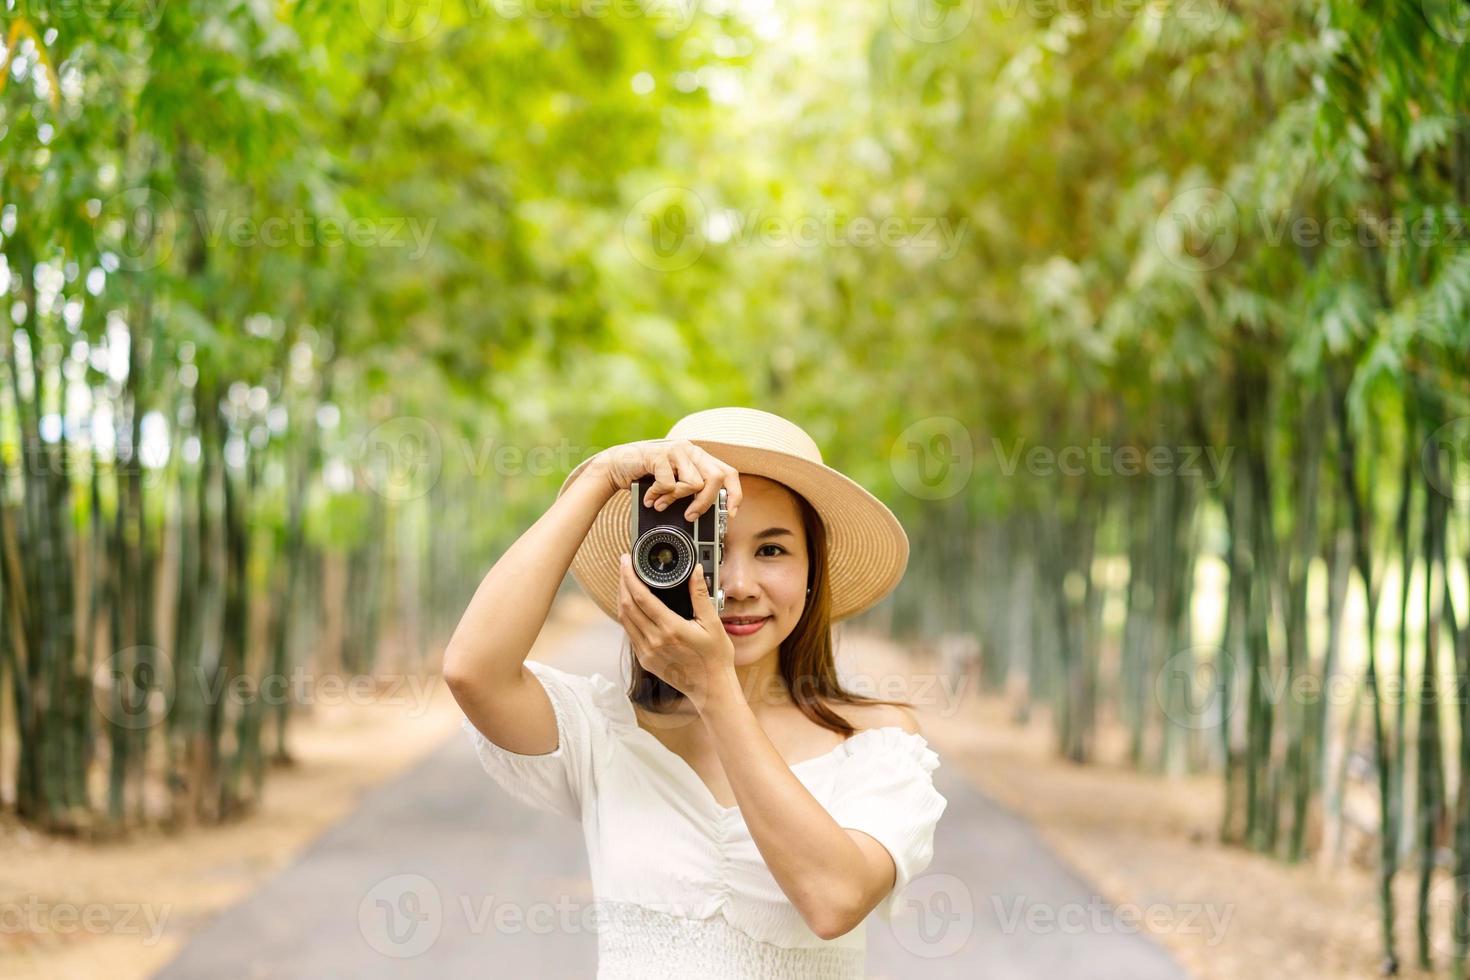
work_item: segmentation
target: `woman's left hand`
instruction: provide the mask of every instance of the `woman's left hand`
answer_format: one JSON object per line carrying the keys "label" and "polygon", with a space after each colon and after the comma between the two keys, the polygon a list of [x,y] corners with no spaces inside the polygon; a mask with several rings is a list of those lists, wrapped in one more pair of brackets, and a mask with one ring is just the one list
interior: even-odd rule
{"label": "woman's left hand", "polygon": [[619,619],[630,637],[634,653],[641,665],[683,693],[699,711],[703,711],[706,697],[717,682],[733,676],[734,666],[733,644],[716,612],[708,593],[702,568],[697,563],[687,583],[695,618],[688,621],[669,608],[648,589],[633,569],[628,554],[620,557],[619,594]]}

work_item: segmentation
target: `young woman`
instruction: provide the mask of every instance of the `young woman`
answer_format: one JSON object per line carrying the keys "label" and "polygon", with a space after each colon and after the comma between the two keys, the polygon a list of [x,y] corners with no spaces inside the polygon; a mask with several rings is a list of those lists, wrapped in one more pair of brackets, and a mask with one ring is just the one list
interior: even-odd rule
{"label": "young woman", "polygon": [[[666,438],[614,447],[585,460],[569,476],[552,507],[489,570],[447,646],[443,674],[466,716],[464,727],[489,775],[522,802],[581,820],[588,851],[596,909],[600,980],[640,978],[863,978],[866,918],[875,907],[896,918],[901,889],[931,862],[934,828],[947,803],[930,778],[939,763],[907,706],[844,692],[833,665],[832,623],[876,604],[898,583],[908,559],[908,539],[889,509],[852,480],[824,464],[815,442],[792,422],[755,409],[721,407],[680,419]],[[632,482],[649,473],[656,479],[646,499],[659,510],[679,506],[691,520],[712,506],[725,487],[729,516],[720,575],[726,606],[718,615],[698,565],[688,584],[696,616],[686,621],[651,593],[626,562]],[[631,651],[627,688],[600,675],[582,676],[526,659],[567,568],[604,611],[623,625]]]}

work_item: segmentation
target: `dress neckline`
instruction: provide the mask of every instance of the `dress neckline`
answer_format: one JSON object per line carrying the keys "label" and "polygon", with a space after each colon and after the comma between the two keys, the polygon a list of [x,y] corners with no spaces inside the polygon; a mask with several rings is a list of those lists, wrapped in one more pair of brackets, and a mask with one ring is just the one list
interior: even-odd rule
{"label": "dress neckline", "polygon": [[[666,757],[670,766],[703,797],[705,804],[723,817],[740,810],[739,803],[727,806],[719,801],[705,781],[682,756],[672,750],[652,733],[639,724],[630,700],[629,709],[632,719],[632,728],[659,753]],[[914,734],[898,726],[882,726],[860,730],[819,755],[786,764],[793,773],[808,766],[823,762],[845,753],[855,740],[873,733],[890,730],[910,735]]]}
{"label": "dress neckline", "polygon": [[[666,758],[669,766],[700,800],[701,804],[723,820],[740,811],[738,803],[728,806],[721,803],[703,779],[684,758],[667,746],[652,733],[639,724],[634,704],[628,695],[625,686],[600,674],[595,674],[594,684],[599,690],[605,713],[615,722],[631,730],[635,737],[649,743],[654,752]],[[788,765],[793,773],[848,755],[859,740],[876,738],[882,733],[893,733],[887,738],[912,739],[927,747],[927,741],[923,736],[896,725],[885,725],[858,731],[824,752]]]}

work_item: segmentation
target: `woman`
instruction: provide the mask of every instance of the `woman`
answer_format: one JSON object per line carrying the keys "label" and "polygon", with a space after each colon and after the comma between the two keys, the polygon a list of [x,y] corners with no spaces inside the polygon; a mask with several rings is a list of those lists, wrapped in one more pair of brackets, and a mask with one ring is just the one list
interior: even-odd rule
{"label": "woman", "polygon": [[[788,420],[752,408],[718,408],[686,416],[663,439],[629,444],[598,453],[572,471],[551,508],[504,554],[485,577],[445,650],[444,676],[466,716],[464,726],[486,771],[520,800],[582,821],[597,908],[600,978],[859,978],[864,976],[865,916],[881,904],[890,919],[900,913],[899,892],[931,862],[934,827],[947,804],[930,777],[939,764],[907,706],[845,693],[834,671],[831,623],[876,604],[898,583],[908,558],[908,539],[889,510],[852,480],[823,464],[814,440]],[[682,505],[689,520],[713,506],[723,486],[729,514],[720,579],[727,600],[719,615],[697,566],[688,583],[696,615],[689,621],[668,609],[639,579],[627,563],[630,484],[650,472],[656,480],[645,499],[659,510]],[[632,652],[628,690],[599,675],[584,677],[526,659],[568,566],[582,586],[625,629]]]}

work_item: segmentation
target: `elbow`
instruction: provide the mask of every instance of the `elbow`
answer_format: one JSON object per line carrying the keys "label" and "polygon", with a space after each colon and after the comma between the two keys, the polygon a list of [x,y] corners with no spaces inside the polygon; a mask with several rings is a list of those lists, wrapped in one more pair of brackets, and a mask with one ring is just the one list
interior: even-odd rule
{"label": "elbow", "polygon": [[803,911],[803,917],[814,934],[824,941],[833,940],[852,932],[866,917],[871,908],[862,902],[861,897],[855,895],[850,898],[834,898],[830,893],[817,899],[810,911]]}
{"label": "elbow", "polygon": [[467,679],[461,662],[452,649],[446,649],[443,655],[441,667],[441,676],[450,690],[458,690],[463,688]]}
{"label": "elbow", "polygon": [[491,693],[509,689],[518,683],[524,672],[523,659],[504,661],[511,665],[503,670],[496,665],[502,661],[476,653],[472,656],[453,647],[447,647],[444,652],[441,663],[440,676],[446,686],[462,705],[467,696],[477,700]]}
{"label": "elbow", "polygon": [[464,655],[453,648],[445,648],[441,666],[441,676],[446,685],[452,693],[462,693],[470,689],[475,683],[475,674]]}
{"label": "elbow", "polygon": [[861,922],[863,917],[846,914],[827,913],[826,917],[818,919],[811,923],[812,931],[821,939],[825,941],[835,940],[849,933]]}

